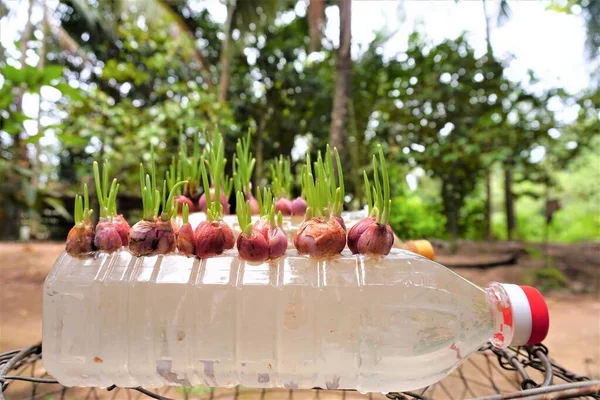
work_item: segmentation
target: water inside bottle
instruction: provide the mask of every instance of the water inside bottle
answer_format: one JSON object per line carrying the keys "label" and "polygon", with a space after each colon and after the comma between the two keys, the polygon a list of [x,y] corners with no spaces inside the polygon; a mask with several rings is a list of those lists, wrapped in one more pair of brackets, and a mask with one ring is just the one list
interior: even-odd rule
{"label": "water inside bottle", "polygon": [[493,334],[493,319],[484,291],[440,265],[409,252],[395,249],[386,257],[353,256],[348,251],[333,259],[317,260],[302,256],[290,249],[284,257],[265,263],[250,263],[239,259],[233,250],[218,257],[203,260],[177,255],[133,258],[126,249],[111,255],[99,254],[94,258],[82,260],[62,254],[44,284],[44,363],[49,372],[66,386],[142,386],[152,388],[168,385],[190,385],[307,388],[352,389],[381,392],[411,390],[431,384],[449,373]]}

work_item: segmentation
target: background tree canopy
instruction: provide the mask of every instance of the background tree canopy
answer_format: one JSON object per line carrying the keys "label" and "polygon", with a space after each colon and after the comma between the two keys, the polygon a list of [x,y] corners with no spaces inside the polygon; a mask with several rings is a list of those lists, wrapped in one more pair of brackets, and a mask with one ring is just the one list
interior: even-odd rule
{"label": "background tree canopy", "polygon": [[[329,143],[341,143],[347,189],[346,209],[363,206],[362,170],[369,171],[372,151],[381,142],[387,151],[394,191],[392,226],[401,238],[510,238],[564,241],[600,239],[600,184],[597,174],[600,163],[600,93],[597,86],[574,95],[557,88],[540,92],[506,77],[507,60],[496,57],[489,38],[492,23],[486,13],[488,52],[478,56],[465,34],[435,44],[422,29],[410,34],[407,50],[394,57],[385,57],[382,48],[392,35],[384,30],[350,56],[350,2],[312,0],[308,8],[289,2],[225,0],[226,23],[217,23],[202,2],[183,0],[122,1],[62,0],[51,4],[42,0],[23,0],[15,7],[3,2],[2,23],[16,20],[17,8],[27,9],[27,21],[21,28],[16,49],[0,49],[0,131],[1,239],[17,239],[22,225],[29,227],[34,238],[61,237],[65,232],[48,230],[72,208],[71,197],[83,181],[90,182],[91,162],[100,158],[109,160],[120,179],[128,208],[139,208],[137,170],[140,158],[149,159],[150,144],[155,146],[159,163],[167,165],[182,135],[190,139],[200,132],[219,129],[226,137],[228,159],[233,155],[235,141],[250,128],[257,130],[252,149],[257,159],[255,184],[268,183],[268,159],[290,154],[294,163],[308,151],[315,153]],[[590,59],[596,59],[600,33],[592,2],[574,1],[551,4],[549,12],[570,12],[576,4],[585,19]],[[337,48],[322,34],[331,10],[340,15],[340,40]],[[565,104],[578,112],[574,122],[566,124],[556,117],[552,104]],[[38,113],[23,109],[40,95]],[[499,14],[509,16],[507,7]],[[528,80],[535,83],[533,71]]]}

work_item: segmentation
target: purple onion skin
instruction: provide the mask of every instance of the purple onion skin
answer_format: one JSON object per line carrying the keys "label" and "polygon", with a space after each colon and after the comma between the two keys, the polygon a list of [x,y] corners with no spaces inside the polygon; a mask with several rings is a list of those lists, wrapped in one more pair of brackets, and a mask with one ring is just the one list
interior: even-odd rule
{"label": "purple onion skin", "polygon": [[118,215],[114,217],[112,221],[114,225],[118,232],[122,242],[122,246],[128,246],[129,242],[129,234],[131,227],[122,215]]}
{"label": "purple onion skin", "polygon": [[189,257],[194,256],[195,252],[194,237],[194,231],[190,223],[186,223],[181,226],[178,232],[177,237],[177,247],[180,253],[184,254]]}
{"label": "purple onion skin", "polygon": [[347,229],[344,221],[342,217],[340,216],[333,216],[333,217],[338,223],[342,228],[345,231],[343,232],[347,232]]}
{"label": "purple onion skin", "polygon": [[294,239],[294,244],[297,249],[299,254],[307,255],[317,258],[331,257],[341,253],[346,244],[346,232],[334,218],[330,218],[326,220],[317,217],[304,222],[299,228]]}
{"label": "purple onion skin", "polygon": [[260,209],[258,201],[254,198],[252,194],[250,192],[248,199],[248,200],[250,203],[251,216],[252,215],[259,215],[260,213]]}
{"label": "purple onion skin", "polygon": [[165,221],[158,219],[154,221],[141,220],[131,228],[129,236],[129,248],[131,253],[136,256],[151,256],[160,254],[165,255],[175,251],[177,242],[176,237],[178,228],[173,220]]}
{"label": "purple onion skin", "polygon": [[183,211],[183,204],[187,204],[190,212],[194,212],[195,208],[194,204],[191,199],[184,195],[176,195],[178,196],[174,196],[173,200],[177,206],[177,211],[179,215],[181,215]]}
{"label": "purple onion skin", "polygon": [[297,197],[297,198],[293,200],[291,207],[291,214],[295,216],[304,216],[306,212],[307,206],[306,200],[301,197]]}
{"label": "purple onion skin", "polygon": [[94,238],[94,245],[98,250],[103,251],[108,253],[112,253],[120,249],[123,245],[122,240],[116,227],[112,221],[99,221],[96,227],[96,230]]}
{"label": "purple onion skin", "polygon": [[219,220],[211,222],[207,221],[202,221],[196,228],[194,233],[195,251],[196,257],[205,258],[222,254],[226,249],[226,234]]}
{"label": "purple onion skin", "polygon": [[233,231],[229,225],[225,222],[221,220],[219,222],[224,235],[225,241],[225,250],[234,248],[235,244],[235,235]]}
{"label": "purple onion skin", "polygon": [[348,234],[348,246],[353,254],[378,255],[388,255],[394,243],[394,235],[391,227],[387,224],[378,224],[373,216],[362,220],[353,226]]}
{"label": "purple onion skin", "polygon": [[151,221],[141,220],[132,226],[129,235],[129,248],[131,253],[135,256],[149,256],[157,254],[156,251],[158,245],[156,221]]}
{"label": "purple onion skin", "polygon": [[259,233],[266,239],[264,240],[269,240],[269,237],[270,223],[266,220],[263,218],[259,218],[253,225],[252,230],[257,233]]}
{"label": "purple onion skin", "polygon": [[353,254],[359,253],[358,246],[358,242],[361,236],[367,228],[373,225],[376,225],[376,221],[375,217],[366,217],[357,222],[350,230],[347,237],[347,243],[349,248]]}
{"label": "purple onion skin", "polygon": [[[223,214],[227,216],[230,212],[230,207],[227,198],[224,193],[220,193],[220,198],[221,204],[223,208]],[[206,213],[207,209],[206,200],[206,193],[203,193],[198,202],[198,210]],[[211,186],[210,191],[211,197],[211,201],[214,201],[215,195],[215,190]]]}
{"label": "purple onion skin", "polygon": [[74,257],[83,258],[94,251],[94,232],[91,223],[90,223],[77,226],[76,224],[70,231],[67,237],[65,249],[68,254]]}
{"label": "purple onion skin", "polygon": [[375,224],[377,225],[368,227],[358,241],[358,249],[361,254],[384,255],[389,254],[394,242],[394,235],[391,227],[387,224]]}
{"label": "purple onion skin", "polygon": [[283,197],[278,199],[275,203],[275,214],[277,214],[280,210],[283,216],[288,216],[292,215],[292,202],[288,199]]}
{"label": "purple onion skin", "polygon": [[280,227],[276,227],[269,230],[268,234],[269,246],[270,249],[269,256],[270,259],[275,259],[284,255],[287,249],[288,245],[287,237],[284,231]]}
{"label": "purple onion skin", "polygon": [[158,219],[156,223],[157,243],[156,254],[160,254],[165,255],[175,251],[177,247],[177,239],[178,227],[173,220],[163,221]]}
{"label": "purple onion skin", "polygon": [[265,238],[259,233],[252,231],[249,237],[243,234],[239,234],[237,241],[237,247],[240,257],[246,261],[255,262],[263,262],[268,260],[270,256],[270,249],[269,244]]}

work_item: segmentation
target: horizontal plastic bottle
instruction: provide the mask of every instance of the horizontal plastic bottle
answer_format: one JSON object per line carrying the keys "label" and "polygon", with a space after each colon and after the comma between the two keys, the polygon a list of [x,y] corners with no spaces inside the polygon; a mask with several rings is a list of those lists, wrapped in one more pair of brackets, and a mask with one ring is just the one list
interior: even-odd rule
{"label": "horizontal plastic bottle", "polygon": [[395,249],[386,257],[353,256],[347,251],[332,259],[318,260],[299,255],[290,249],[284,257],[265,263],[250,263],[239,259],[235,250],[218,257],[201,260],[178,255],[134,257],[125,249],[111,255],[102,254],[83,260],[61,255],[45,282],[43,300],[43,361],[48,372],[66,386],[140,386],[153,388],[165,385],[190,385],[307,388],[352,389],[381,392],[411,390],[429,385],[443,378],[487,341],[498,347],[541,342],[548,331],[548,312],[542,296],[533,288],[494,283],[485,288],[478,287],[443,266],[408,251]]}

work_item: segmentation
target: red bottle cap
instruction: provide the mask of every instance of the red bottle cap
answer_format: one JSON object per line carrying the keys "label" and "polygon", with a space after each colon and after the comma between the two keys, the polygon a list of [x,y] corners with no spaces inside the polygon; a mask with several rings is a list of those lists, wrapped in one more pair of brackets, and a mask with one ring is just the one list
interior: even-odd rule
{"label": "red bottle cap", "polygon": [[547,305],[541,293],[535,288],[528,286],[520,286],[512,284],[501,284],[509,298],[511,306],[513,325],[513,336],[510,345],[538,344],[544,340],[549,330],[549,314]]}
{"label": "red bottle cap", "polygon": [[549,330],[549,313],[547,305],[541,293],[536,289],[530,286],[520,286],[528,299],[532,318],[530,339],[529,337],[527,344],[537,344],[542,342],[545,338]]}

